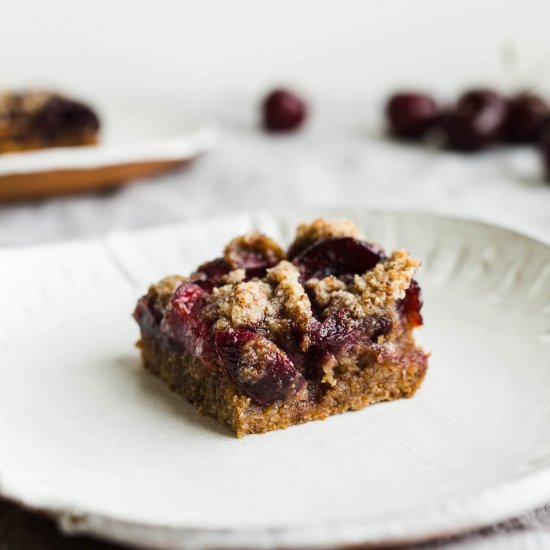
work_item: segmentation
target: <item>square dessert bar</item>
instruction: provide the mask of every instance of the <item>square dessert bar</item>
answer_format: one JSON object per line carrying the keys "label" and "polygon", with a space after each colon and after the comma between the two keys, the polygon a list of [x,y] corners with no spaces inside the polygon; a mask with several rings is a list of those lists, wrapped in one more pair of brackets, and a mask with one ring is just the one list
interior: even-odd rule
{"label": "square dessert bar", "polygon": [[223,256],[203,264],[189,277],[171,276],[150,287],[148,293],[139,300],[134,315],[141,329],[140,347],[145,368],[161,378],[175,391],[194,404],[201,413],[210,415],[229,425],[240,436],[279,429],[351,410],[361,409],[373,403],[412,396],[420,385],[426,372],[428,355],[414,343],[413,329],[422,324],[420,287],[413,278],[419,262],[400,249],[387,257],[382,248],[359,239],[357,227],[349,221],[333,222],[319,220],[298,226],[296,237],[286,252],[275,242],[263,234],[255,232],[234,239],[226,246]]}
{"label": "square dessert bar", "polygon": [[37,90],[16,93],[12,92],[0,94],[0,153],[54,147],[63,147],[95,144],[98,140],[99,120],[95,112],[88,106],[82,103],[55,93]]}

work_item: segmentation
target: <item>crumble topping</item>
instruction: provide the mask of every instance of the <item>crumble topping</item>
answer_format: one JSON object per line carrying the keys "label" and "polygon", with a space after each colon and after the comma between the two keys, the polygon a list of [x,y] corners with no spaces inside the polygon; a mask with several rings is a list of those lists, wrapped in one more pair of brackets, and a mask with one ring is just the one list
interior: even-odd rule
{"label": "crumble topping", "polygon": [[272,290],[270,285],[257,279],[246,282],[241,282],[234,284],[229,284],[213,289],[212,294],[207,298],[207,302],[203,311],[205,317],[214,321],[214,330],[226,330],[233,327],[239,327],[259,324],[264,320],[269,309]]}
{"label": "crumble topping", "polygon": [[229,265],[233,268],[237,268],[243,266],[243,259],[246,264],[253,264],[257,262],[259,257],[270,265],[274,265],[284,258],[285,254],[281,247],[272,239],[261,233],[256,231],[245,235],[237,237],[230,241],[224,250],[224,258]]}
{"label": "crumble topping", "polygon": [[276,266],[268,270],[267,275],[267,280],[277,285],[273,295],[274,300],[278,305],[277,309],[285,313],[285,317],[292,322],[304,333],[307,329],[308,323],[312,317],[311,304],[303,286],[299,280],[300,272],[294,265],[284,259]]}
{"label": "crumble topping", "polygon": [[295,238],[289,250],[289,255],[296,255],[318,241],[334,237],[347,237],[360,238],[360,232],[357,226],[353,222],[349,220],[332,221],[319,218],[310,223],[302,223],[298,225]]}
{"label": "crumble topping", "polygon": [[[204,290],[200,308],[195,315],[201,318],[216,332],[238,329],[257,331],[286,351],[307,352],[311,344],[319,345],[319,338],[339,338],[325,333],[319,336],[318,330],[339,331],[353,330],[354,326],[374,326],[372,320],[381,317],[398,322],[399,313],[395,303],[403,298],[420,263],[403,250],[396,250],[388,259],[381,250],[378,262],[364,273],[343,271],[347,256],[338,257],[339,263],[334,264],[335,273],[321,278],[304,279],[303,255],[291,261],[284,259],[282,249],[271,239],[257,232],[232,239],[225,249],[224,257],[203,265],[205,271],[198,271],[189,279],[177,276],[167,277],[149,289],[148,298],[158,307],[165,309],[178,286],[184,282],[193,282],[199,274],[200,281],[212,283],[210,290]],[[299,226],[296,240],[291,247],[313,239],[357,235],[359,230],[351,221],[331,222],[320,220]],[[330,369],[327,365],[326,382],[331,384]],[[334,262],[330,253],[323,261]],[[350,255],[350,266],[358,265]],[[235,267],[224,273],[218,269]],[[323,329],[317,328],[326,321]]]}
{"label": "crumble topping", "polygon": [[315,278],[309,280],[306,284],[306,288],[311,291],[314,297],[315,303],[321,307],[327,307],[333,298],[338,292],[347,290],[347,286],[345,282],[332,275],[319,280]]}
{"label": "crumble topping", "polygon": [[224,284],[235,284],[244,281],[246,277],[246,271],[240,268],[231,271],[225,275],[221,276],[221,282]]}
{"label": "crumble topping", "polygon": [[315,304],[324,308],[323,315],[325,317],[336,311],[343,309],[357,319],[376,314],[388,308],[398,300],[404,298],[405,292],[409,287],[420,262],[410,257],[406,251],[399,250],[394,252],[388,260],[380,262],[371,270],[361,275],[355,275],[353,281],[348,284],[334,276],[329,276],[322,279],[311,279],[306,283],[306,287],[312,294]]}
{"label": "crumble topping", "polygon": [[393,252],[389,260],[378,264],[370,271],[361,276],[355,275],[354,280],[354,290],[360,294],[363,305],[366,309],[386,308],[396,301],[405,297],[405,292],[409,287],[416,271],[420,264],[419,260],[413,259],[404,249]]}
{"label": "crumble topping", "polygon": [[[214,330],[224,330],[255,325],[274,336],[288,335],[295,327],[304,334],[312,316],[309,298],[299,280],[300,272],[294,265],[284,259],[274,267],[267,270],[266,282],[256,278],[246,282],[238,282],[215,288],[209,297],[203,311],[204,316],[214,323]],[[243,273],[230,272],[227,277],[241,277]]]}
{"label": "crumble topping", "polygon": [[319,218],[308,224],[304,223],[298,225],[296,233],[295,241],[311,240],[310,241],[327,239],[333,237],[349,237],[360,238],[360,233],[358,228],[353,222],[349,220],[332,221]]}
{"label": "crumble topping", "polygon": [[172,295],[179,286],[187,280],[186,278],[178,275],[171,276],[168,276],[156,283],[150,286],[148,292],[148,296],[152,301],[163,309],[166,308]]}

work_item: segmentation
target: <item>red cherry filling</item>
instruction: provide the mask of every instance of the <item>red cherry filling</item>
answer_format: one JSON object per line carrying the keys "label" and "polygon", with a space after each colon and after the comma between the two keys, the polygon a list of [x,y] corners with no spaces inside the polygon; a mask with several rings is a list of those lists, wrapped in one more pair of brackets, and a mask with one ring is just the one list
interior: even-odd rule
{"label": "red cherry filling", "polygon": [[224,258],[217,258],[217,259],[201,264],[196,273],[196,278],[195,283],[199,284],[203,283],[203,285],[211,288],[218,285],[221,281],[222,277],[231,271],[231,268]]}
{"label": "red cherry filling", "polygon": [[318,350],[326,351],[336,355],[341,354],[354,345],[366,341],[376,342],[379,336],[386,335],[391,331],[392,325],[391,320],[385,316],[370,316],[363,319],[355,319],[350,317],[340,310],[335,313],[330,315],[321,322],[315,323],[311,331],[310,335],[312,342],[312,346]]}
{"label": "red cherry filling", "polygon": [[197,315],[202,302],[208,291],[197,283],[189,282],[181,285],[173,295],[161,325],[161,331],[164,337],[172,344],[182,344],[189,353],[197,358],[209,354],[208,343],[209,328],[205,322]]}
{"label": "red cherry filling", "polygon": [[546,126],[543,131],[539,143],[539,149],[544,168],[547,181],[550,181],[550,126]]}
{"label": "red cherry filling", "polygon": [[351,237],[337,237],[323,240],[310,246],[296,257],[292,261],[300,270],[303,280],[314,278],[320,279],[331,275],[340,276],[354,274],[362,274],[376,266],[378,262],[384,259],[382,251],[374,245]]}
{"label": "red cherry filling", "polygon": [[153,300],[149,296],[145,295],[139,299],[133,314],[134,319],[135,319],[144,333],[150,336],[154,336],[158,334],[159,327],[163,314],[158,308]]}
{"label": "red cherry filling", "polygon": [[307,384],[304,378],[297,370],[286,354],[272,342],[264,337],[248,330],[242,329],[217,332],[215,338],[216,350],[219,358],[236,387],[243,393],[263,405],[269,405],[278,400],[291,398],[302,400],[307,398]]}
{"label": "red cherry filling", "polygon": [[405,297],[397,302],[397,308],[399,313],[408,323],[412,327],[417,327],[423,325],[423,318],[421,314],[421,310],[423,303],[421,289],[417,282],[413,279],[409,287],[406,292]]}
{"label": "red cherry filling", "polygon": [[222,257],[203,264],[197,269],[196,276],[197,282],[200,281],[210,289],[215,286],[218,286],[221,282],[221,278],[232,270],[240,268],[245,270],[245,278],[246,280],[256,277],[261,277],[265,276],[267,269],[278,263],[279,258],[268,253],[263,253],[259,251],[247,249],[241,249],[238,254],[232,254],[232,264]]}

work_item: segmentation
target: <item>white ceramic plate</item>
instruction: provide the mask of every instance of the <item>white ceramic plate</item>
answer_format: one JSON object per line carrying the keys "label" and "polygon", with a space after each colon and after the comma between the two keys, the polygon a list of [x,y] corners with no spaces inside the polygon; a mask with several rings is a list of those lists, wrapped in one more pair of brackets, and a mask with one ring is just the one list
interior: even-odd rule
{"label": "white ceramic plate", "polygon": [[98,109],[102,124],[100,144],[92,146],[56,148],[24,152],[9,153],[0,155],[0,177],[15,174],[74,169],[86,169],[148,161],[173,161],[190,159],[210,149],[216,140],[217,132],[212,123],[203,122],[183,111],[178,112],[161,104],[131,102],[98,103],[93,105]]}
{"label": "white ceramic plate", "polygon": [[423,215],[362,211],[329,213],[333,217],[349,216],[361,226],[366,237],[390,247],[405,247],[424,262],[419,276],[425,295],[425,325],[418,337],[433,354],[425,383],[415,398],[376,406],[307,425],[239,440],[214,420],[197,416],[193,408],[140,368],[137,350],[132,346],[139,333],[129,314],[149,283],[169,273],[186,272],[217,253],[230,236],[255,227],[287,242],[297,219],[312,218],[316,213],[239,215],[111,236],[105,239],[0,251],[0,489],[2,494],[55,516],[67,532],[84,532],[145,547],[198,549],[222,548],[327,547],[360,543],[384,544],[425,539],[460,532],[511,517],[550,498],[550,247],[520,235],[487,225]]}
{"label": "white ceramic plate", "polygon": [[156,104],[128,102],[99,104],[95,105],[98,110],[102,124],[100,144],[92,146],[56,148],[33,151],[0,154],[0,200],[21,199],[98,190],[152,175],[175,168],[192,160],[211,149],[217,138],[217,130],[213,124],[202,121],[178,108]]}

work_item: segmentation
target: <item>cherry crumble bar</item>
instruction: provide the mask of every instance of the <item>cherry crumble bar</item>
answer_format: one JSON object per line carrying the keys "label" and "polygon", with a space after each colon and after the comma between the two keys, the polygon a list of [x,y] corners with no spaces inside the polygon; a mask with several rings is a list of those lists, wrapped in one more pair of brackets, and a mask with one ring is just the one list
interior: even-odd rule
{"label": "cherry crumble bar", "polygon": [[412,396],[420,385],[426,372],[428,355],[414,343],[413,329],[422,324],[420,287],[413,278],[419,262],[400,249],[387,257],[382,248],[359,239],[357,227],[349,221],[331,222],[319,219],[298,227],[296,237],[287,252],[267,236],[256,232],[236,238],[226,246],[223,256],[200,266],[190,277],[172,276],[155,283],[138,302],[134,315],[141,329],[140,347],[145,368],[161,378],[176,392],[188,399],[202,413],[210,415],[229,425],[240,436],[279,429],[351,410],[361,409],[373,403]]}
{"label": "cherry crumble bar", "polygon": [[63,147],[85,145],[91,145],[97,143],[100,124],[97,114],[88,106],[80,102],[59,94],[40,90],[33,90],[25,92],[9,92],[0,94],[0,153],[55,147]]}

